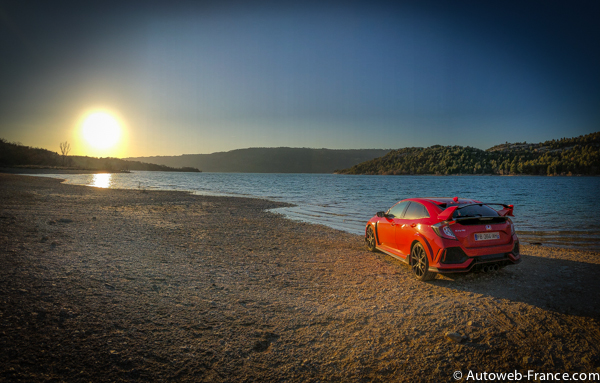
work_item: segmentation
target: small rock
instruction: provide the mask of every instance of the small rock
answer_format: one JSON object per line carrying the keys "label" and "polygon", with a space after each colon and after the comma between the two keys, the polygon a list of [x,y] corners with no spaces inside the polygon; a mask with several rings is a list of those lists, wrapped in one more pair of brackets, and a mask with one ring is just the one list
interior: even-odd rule
{"label": "small rock", "polygon": [[262,340],[255,342],[255,343],[253,347],[253,351],[259,352],[263,352],[268,350],[270,346],[270,342],[267,340]]}
{"label": "small rock", "polygon": [[454,332],[447,332],[445,335],[446,338],[454,342],[458,343],[462,342],[464,338],[463,337],[461,334]]}
{"label": "small rock", "polygon": [[92,220],[96,221],[94,220],[98,219],[96,217],[92,217]]}
{"label": "small rock", "polygon": [[135,378],[139,378],[140,374],[140,370],[139,370],[135,368],[127,372],[128,375]]}
{"label": "small rock", "polygon": [[473,321],[468,321],[467,324],[469,326],[473,326]]}
{"label": "small rock", "polygon": [[76,316],[74,312],[71,311],[64,308],[62,308],[59,313],[59,317],[65,319],[72,318]]}
{"label": "small rock", "polygon": [[585,365],[589,364],[589,360],[588,358],[584,356],[583,358],[582,356],[581,363]]}

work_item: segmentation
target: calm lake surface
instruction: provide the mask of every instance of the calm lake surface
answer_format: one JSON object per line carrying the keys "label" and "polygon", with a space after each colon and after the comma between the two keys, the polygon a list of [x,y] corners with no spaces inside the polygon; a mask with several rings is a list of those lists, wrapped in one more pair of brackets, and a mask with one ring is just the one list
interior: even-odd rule
{"label": "calm lake surface", "polygon": [[361,176],[322,174],[272,174],[216,173],[133,172],[128,174],[54,175],[42,175],[66,179],[66,183],[108,188],[132,189],[177,190],[190,191],[197,194],[254,197],[293,203],[294,207],[274,209],[288,218],[327,225],[342,230],[363,235],[366,221],[378,211],[386,210],[399,200],[412,197],[460,197],[477,199],[484,202],[514,204],[514,220],[520,240],[527,243],[536,242],[549,246],[576,248],[600,251],[599,205],[600,177],[546,177],[526,176],[512,177],[490,176]]}

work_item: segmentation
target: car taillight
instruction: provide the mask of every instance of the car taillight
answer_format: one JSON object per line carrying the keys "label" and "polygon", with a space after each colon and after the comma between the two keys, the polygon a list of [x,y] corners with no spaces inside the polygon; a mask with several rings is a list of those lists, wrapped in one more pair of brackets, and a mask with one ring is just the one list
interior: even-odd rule
{"label": "car taillight", "polygon": [[515,235],[515,228],[513,222],[509,219],[508,218],[509,225],[510,223],[511,231],[511,235]]}
{"label": "car taillight", "polygon": [[439,236],[443,238],[452,239],[457,239],[447,223],[438,223],[431,226],[435,233]]}

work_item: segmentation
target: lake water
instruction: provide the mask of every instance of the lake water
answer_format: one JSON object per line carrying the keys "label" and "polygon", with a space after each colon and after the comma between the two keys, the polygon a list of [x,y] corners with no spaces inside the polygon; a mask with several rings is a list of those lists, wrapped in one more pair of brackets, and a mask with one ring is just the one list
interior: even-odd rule
{"label": "lake water", "polygon": [[600,187],[600,177],[546,177],[526,176],[512,177],[490,176],[363,176],[320,174],[272,174],[216,173],[131,172],[131,173],[84,175],[43,175],[66,179],[67,183],[110,188],[169,190],[186,190],[197,194],[256,197],[296,204],[294,207],[273,209],[289,218],[327,225],[338,229],[362,235],[366,221],[378,211],[386,210],[398,200],[413,197],[460,197],[477,199],[483,202],[513,204],[517,232],[522,242],[539,242],[547,246],[552,246],[600,250],[600,229],[597,223],[600,209],[597,205]]}

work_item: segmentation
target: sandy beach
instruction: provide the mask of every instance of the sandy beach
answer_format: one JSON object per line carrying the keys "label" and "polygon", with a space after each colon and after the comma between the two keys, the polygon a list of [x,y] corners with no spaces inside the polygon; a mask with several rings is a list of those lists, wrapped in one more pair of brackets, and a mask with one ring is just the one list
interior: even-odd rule
{"label": "sandy beach", "polygon": [[[49,381],[84,382],[94,381],[271,382],[385,381],[412,382],[464,381],[471,372],[600,373],[600,257],[598,253],[523,245],[523,262],[496,272],[448,276],[425,283],[415,280],[407,266],[381,253],[370,253],[365,249],[362,237],[321,226],[291,221],[265,210],[284,205],[260,199],[200,196],[179,192],[112,190],[61,184],[58,179],[0,174],[0,381],[34,382]],[[460,371],[463,379],[455,380],[455,371]]]}

